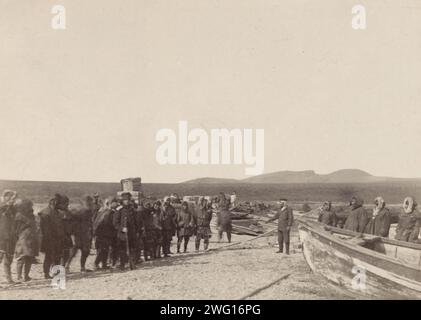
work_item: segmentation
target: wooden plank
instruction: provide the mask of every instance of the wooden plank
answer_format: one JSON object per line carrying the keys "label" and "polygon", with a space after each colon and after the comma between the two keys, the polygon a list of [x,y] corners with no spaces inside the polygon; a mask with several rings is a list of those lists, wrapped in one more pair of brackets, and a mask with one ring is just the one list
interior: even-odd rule
{"label": "wooden plank", "polygon": [[233,243],[227,245],[212,249],[209,249],[209,251],[213,251],[229,247],[236,245],[242,244],[248,242],[253,241],[260,238],[264,237],[271,233],[278,230],[277,229],[277,228],[264,233],[250,239],[248,239],[244,241]]}

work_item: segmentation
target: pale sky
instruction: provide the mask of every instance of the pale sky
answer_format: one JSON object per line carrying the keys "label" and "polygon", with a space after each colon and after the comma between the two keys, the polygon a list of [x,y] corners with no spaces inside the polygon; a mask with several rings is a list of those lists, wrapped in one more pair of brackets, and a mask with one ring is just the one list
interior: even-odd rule
{"label": "pale sky", "polygon": [[[141,176],[144,182],[178,182],[199,177],[245,178],[244,165],[159,165],[154,157],[159,144],[155,139],[156,132],[163,128],[177,129],[178,121],[186,119],[192,128],[248,128],[265,130],[265,172],[311,169],[321,174],[344,168],[358,168],[380,176],[421,177],[421,3],[417,0],[388,1],[310,0],[80,0],[0,0],[0,134],[1,138],[0,179],[87,181],[116,181],[129,176]],[[354,4],[365,4],[367,12],[367,30],[351,29],[351,9]],[[55,3],[66,7],[66,30],[53,30],[51,8]]]}

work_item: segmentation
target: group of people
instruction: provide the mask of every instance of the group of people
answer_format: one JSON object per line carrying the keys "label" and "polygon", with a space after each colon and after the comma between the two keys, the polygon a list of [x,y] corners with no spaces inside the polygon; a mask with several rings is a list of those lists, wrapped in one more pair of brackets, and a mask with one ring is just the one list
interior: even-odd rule
{"label": "group of people", "polygon": [[[15,191],[7,190],[2,193],[0,204],[0,261],[4,266],[4,271],[7,283],[13,283],[11,272],[12,262],[16,260],[17,281],[29,281],[31,267],[40,252],[44,253],[43,270],[46,279],[51,278],[50,272],[53,266],[62,265],[68,273],[74,258],[80,250],[80,272],[87,272],[86,265],[93,242],[96,249],[94,269],[127,268],[133,269],[144,260],[157,259],[171,255],[171,242],[175,235],[177,240],[177,253],[187,252],[190,237],[195,236],[195,249],[199,251],[202,240],[204,250],[209,250],[209,240],[212,234],[210,226],[214,211],[217,216],[218,239],[221,241],[224,231],[230,243],[232,227],[230,210],[236,205],[236,194],[228,197],[223,193],[211,200],[201,197],[197,204],[179,203],[170,197],[162,201],[136,203],[132,198],[130,193],[123,193],[119,199],[111,197],[102,201],[98,194],[84,197],[82,205],[76,208],[69,208],[70,202],[68,196],[57,194],[49,201],[48,206],[35,216],[32,201],[25,199],[19,199]],[[320,209],[318,220],[324,224],[356,232],[388,237],[391,223],[391,214],[383,197],[377,197],[374,201],[374,207],[371,211],[363,207],[363,201],[357,197],[352,197],[345,221],[340,221],[330,201],[325,202]],[[395,239],[410,242],[420,242],[421,214],[417,209],[417,203],[413,197],[408,197],[404,200],[396,231]],[[279,253],[289,254],[290,232],[294,221],[293,210],[289,207],[285,198],[280,198],[277,212],[268,222],[278,219],[278,235]]]}
{"label": "group of people", "polygon": [[69,208],[70,201],[66,195],[57,194],[50,200],[47,207],[38,213],[38,217],[34,216],[33,204],[30,200],[18,199],[16,192],[5,190],[0,203],[0,263],[4,261],[4,272],[8,283],[14,283],[11,274],[11,264],[16,259],[17,281],[29,281],[31,267],[40,252],[44,253],[43,270],[46,279],[52,278],[50,272],[53,266],[62,265],[68,273],[74,258],[80,250],[80,272],[87,272],[86,263],[91,251],[91,245],[95,244],[96,252],[94,270],[114,268],[126,269],[127,264],[131,270],[144,260],[159,259],[163,256],[167,257],[172,253],[170,249],[173,237],[177,236],[177,253],[186,252],[190,238],[195,235],[195,249],[199,251],[202,240],[204,250],[208,250],[212,232],[210,226],[213,215],[213,211],[217,211],[218,236],[221,241],[223,232],[227,233],[228,241],[231,241],[231,220],[229,210],[232,202],[223,194],[209,202],[203,196],[195,206],[183,201],[180,206],[173,203],[173,199],[169,197],[163,201],[135,203],[130,193],[123,193],[120,198],[108,198],[103,201],[97,195],[84,197],[82,205],[76,208]]}
{"label": "group of people", "polygon": [[[325,202],[320,210],[318,221],[327,225],[343,227],[345,229],[360,233],[364,233],[384,237],[389,237],[391,221],[391,215],[390,211],[386,206],[385,200],[380,196],[375,198],[374,203],[374,208],[370,211],[363,207],[363,200],[357,197],[353,197],[350,202],[350,205],[347,211],[347,217],[343,225],[339,221],[334,209],[329,201]],[[395,239],[397,240],[416,243],[420,242],[419,237],[421,225],[421,214],[417,209],[417,203],[413,197],[406,197],[404,200],[396,229]]]}

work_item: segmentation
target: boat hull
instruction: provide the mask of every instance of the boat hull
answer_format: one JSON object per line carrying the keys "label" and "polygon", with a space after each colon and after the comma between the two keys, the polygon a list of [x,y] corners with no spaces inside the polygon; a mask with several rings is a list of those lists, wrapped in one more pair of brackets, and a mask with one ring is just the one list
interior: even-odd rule
{"label": "boat hull", "polygon": [[398,262],[368,249],[347,243],[326,231],[321,227],[314,227],[314,224],[299,223],[299,235],[302,248],[305,259],[312,271],[323,276],[328,280],[350,291],[359,296],[367,298],[392,299],[421,299],[421,271]]}

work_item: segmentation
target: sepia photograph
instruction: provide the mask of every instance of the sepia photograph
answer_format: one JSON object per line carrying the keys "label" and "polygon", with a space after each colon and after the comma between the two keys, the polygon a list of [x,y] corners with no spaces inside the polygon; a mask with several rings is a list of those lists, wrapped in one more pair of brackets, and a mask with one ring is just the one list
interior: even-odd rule
{"label": "sepia photograph", "polygon": [[[264,315],[264,300],[421,300],[421,176],[421,2],[414,0],[316,0],[0,0],[0,140],[0,300],[112,300],[161,301],[154,314],[189,318],[198,315]],[[208,301],[200,307],[191,301]]]}

